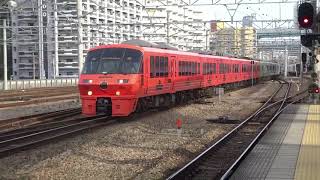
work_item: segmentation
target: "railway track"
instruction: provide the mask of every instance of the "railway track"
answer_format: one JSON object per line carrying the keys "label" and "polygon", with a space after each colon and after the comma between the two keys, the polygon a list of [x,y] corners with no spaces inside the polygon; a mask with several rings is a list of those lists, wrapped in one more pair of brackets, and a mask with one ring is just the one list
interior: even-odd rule
{"label": "railway track", "polygon": [[73,108],[75,109],[70,109],[52,112],[28,116],[15,118],[11,119],[1,120],[0,123],[0,133],[6,131],[18,128],[21,128],[35,124],[44,123],[51,121],[58,121],[75,116],[81,114],[81,109],[79,108]]}
{"label": "railway track", "polygon": [[116,121],[116,118],[114,118],[103,116],[97,116],[93,117],[86,117],[62,122],[50,123],[41,124],[37,126],[28,128],[23,130],[20,129],[16,131],[12,132],[8,132],[0,134],[0,158],[7,156],[13,153],[27,149],[59,138],[65,137],[69,137],[74,134],[93,128],[100,127],[111,123]]}
{"label": "railway track", "polygon": [[[305,91],[296,95],[288,96],[292,85],[288,83],[281,83],[281,85],[278,89],[258,110],[228,133],[183,167],[167,178],[170,179],[225,179],[229,177],[240,162],[251,149],[272,123],[284,109],[288,103],[294,103],[302,99],[300,96],[304,96]],[[283,93],[282,97],[278,97],[281,91],[285,90]]]}
{"label": "railway track", "polygon": [[45,102],[50,102],[62,100],[67,99],[74,99],[78,98],[78,92],[77,88],[73,87],[68,87],[70,88],[52,88],[36,89],[24,90],[16,91],[0,92],[0,108],[5,108],[9,107],[26,105]]}

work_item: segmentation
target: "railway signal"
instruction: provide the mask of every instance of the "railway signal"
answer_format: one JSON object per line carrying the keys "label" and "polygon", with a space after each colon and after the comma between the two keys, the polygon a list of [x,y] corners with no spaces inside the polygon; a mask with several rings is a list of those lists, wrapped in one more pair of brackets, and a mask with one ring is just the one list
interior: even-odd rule
{"label": "railway signal", "polygon": [[315,84],[311,84],[309,87],[308,92],[314,94],[319,94],[320,93],[320,89],[318,85],[314,83]]}
{"label": "railway signal", "polygon": [[308,3],[307,2],[300,4],[300,5],[298,9],[298,21],[301,28],[311,28],[313,24],[314,18],[314,9],[311,3]]}

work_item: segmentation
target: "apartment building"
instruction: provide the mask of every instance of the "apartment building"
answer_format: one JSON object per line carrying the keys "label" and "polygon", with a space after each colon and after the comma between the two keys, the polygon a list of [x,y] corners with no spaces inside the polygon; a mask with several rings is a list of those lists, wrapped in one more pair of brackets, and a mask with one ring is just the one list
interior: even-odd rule
{"label": "apartment building", "polygon": [[[13,31],[16,35],[13,39],[13,75],[15,79],[50,78],[57,78],[78,77],[79,71],[79,67],[83,62],[79,62],[78,54],[79,44],[80,42],[80,49],[83,49],[82,56],[86,56],[87,51],[92,47],[102,44],[108,44],[119,43],[125,40],[140,38],[142,37],[142,30],[141,25],[134,23],[142,21],[142,8],[139,2],[132,0],[16,0],[18,5],[19,10],[13,11],[12,17],[13,25],[12,23]],[[78,15],[81,23],[79,27]]]}
{"label": "apartment building", "polygon": [[159,1],[151,0],[147,2],[147,6],[143,12],[143,22],[144,26],[143,39],[148,41],[155,42],[165,42],[169,44],[182,50],[204,50],[206,45],[205,44],[206,33],[201,17],[201,11],[195,11],[190,7],[184,6],[180,6],[184,2],[180,2],[173,0],[168,0],[166,3],[173,6],[158,7]]}
{"label": "apartment building", "polygon": [[216,32],[211,35],[210,45],[210,49],[220,55],[227,55],[236,56],[241,57],[239,56],[246,57],[255,58],[257,57],[256,48],[256,30],[252,27],[244,27],[240,28],[225,28],[220,30]]}

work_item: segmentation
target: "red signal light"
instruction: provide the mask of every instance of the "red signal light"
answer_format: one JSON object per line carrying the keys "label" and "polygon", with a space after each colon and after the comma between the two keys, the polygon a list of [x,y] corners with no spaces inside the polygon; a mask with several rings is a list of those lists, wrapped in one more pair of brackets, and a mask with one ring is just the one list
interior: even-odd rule
{"label": "red signal light", "polygon": [[319,93],[320,91],[320,89],[318,87],[316,90],[315,88],[315,93]]}
{"label": "red signal light", "polygon": [[305,2],[305,3],[300,4],[298,8],[298,21],[301,28],[311,28],[313,24],[314,18],[314,8],[312,4],[310,3]]}

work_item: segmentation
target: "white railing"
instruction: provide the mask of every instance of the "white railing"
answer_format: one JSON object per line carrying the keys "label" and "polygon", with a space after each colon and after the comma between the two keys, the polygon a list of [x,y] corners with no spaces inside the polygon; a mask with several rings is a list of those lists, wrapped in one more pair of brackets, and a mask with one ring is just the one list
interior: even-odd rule
{"label": "white railing", "polygon": [[[76,86],[78,83],[78,78],[68,78],[64,79],[48,79],[38,80],[40,79],[32,80],[9,80],[7,86],[7,90],[29,89],[33,88],[50,87],[55,87],[72,86]],[[0,91],[3,91],[4,89],[4,85],[3,81],[0,81]]]}

